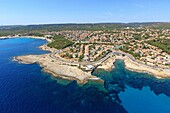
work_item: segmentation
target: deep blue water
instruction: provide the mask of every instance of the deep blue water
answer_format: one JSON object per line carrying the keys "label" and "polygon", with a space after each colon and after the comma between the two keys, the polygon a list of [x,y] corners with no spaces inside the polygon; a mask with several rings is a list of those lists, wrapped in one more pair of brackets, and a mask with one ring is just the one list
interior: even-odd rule
{"label": "deep blue water", "polygon": [[14,39],[0,40],[0,113],[128,113],[170,113],[170,79],[165,79],[159,80],[147,74],[138,73],[129,71],[124,68],[123,61],[119,60],[115,62],[116,68],[111,71],[112,72],[108,72],[101,70],[96,70],[93,74],[101,78],[106,81],[103,83],[97,83],[91,81],[87,84],[82,86],[77,85],[75,81],[70,82],[66,80],[57,79],[43,72],[41,67],[36,64],[20,64],[17,62],[11,60],[15,56],[30,54],[43,54],[48,52],[37,49],[41,45],[47,43],[47,41],[35,39],[21,38],[19,39]]}

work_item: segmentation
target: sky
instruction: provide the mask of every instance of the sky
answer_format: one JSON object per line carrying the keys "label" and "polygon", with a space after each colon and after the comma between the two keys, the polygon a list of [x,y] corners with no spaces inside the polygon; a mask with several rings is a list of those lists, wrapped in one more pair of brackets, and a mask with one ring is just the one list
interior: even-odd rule
{"label": "sky", "polygon": [[132,22],[170,22],[170,0],[0,0],[0,25],[18,25],[41,24],[52,24],[57,23],[55,24],[64,23],[103,23],[110,22],[114,23],[119,22],[125,23]]}

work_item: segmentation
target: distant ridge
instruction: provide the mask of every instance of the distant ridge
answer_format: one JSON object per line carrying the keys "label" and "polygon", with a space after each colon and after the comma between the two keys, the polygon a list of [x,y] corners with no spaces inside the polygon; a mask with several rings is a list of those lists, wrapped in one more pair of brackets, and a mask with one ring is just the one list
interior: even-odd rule
{"label": "distant ridge", "polygon": [[136,22],[132,23],[86,23],[82,24],[84,23],[78,24],[80,23],[74,23],[58,24],[45,24],[29,25],[16,25],[0,26],[1,31],[3,29],[14,30],[18,29],[33,30],[33,29],[38,30],[48,29],[53,30],[65,30],[63,29],[70,30],[84,30],[82,29],[89,30],[87,29],[91,30],[106,29],[116,28],[131,27],[145,27],[154,28],[158,28],[165,29],[163,28],[169,29],[170,27],[170,22]]}
{"label": "distant ridge", "polygon": [[129,27],[132,28],[145,28],[162,29],[170,29],[170,22],[136,22],[132,23],[86,23],[82,24],[77,23],[59,24],[48,24],[30,25],[16,25],[0,26],[0,36],[9,35],[11,35],[23,33],[36,33],[50,31],[70,30],[107,30],[120,29]]}

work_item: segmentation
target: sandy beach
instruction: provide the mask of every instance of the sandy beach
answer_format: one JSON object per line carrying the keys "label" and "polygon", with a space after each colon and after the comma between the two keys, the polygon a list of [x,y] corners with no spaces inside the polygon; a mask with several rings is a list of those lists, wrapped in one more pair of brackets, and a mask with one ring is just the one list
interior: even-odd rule
{"label": "sandy beach", "polygon": [[7,36],[6,37],[4,36],[2,37],[0,37],[0,39],[4,39],[17,38],[24,38],[22,37],[27,38],[32,38],[37,39],[48,40],[46,41],[51,42],[53,41],[44,37],[32,36],[9,36],[11,37]]}
{"label": "sandy beach", "polygon": [[45,40],[49,42],[53,42],[52,41],[51,39],[48,39],[44,37],[31,36],[22,36],[20,37],[28,38],[32,38]]}

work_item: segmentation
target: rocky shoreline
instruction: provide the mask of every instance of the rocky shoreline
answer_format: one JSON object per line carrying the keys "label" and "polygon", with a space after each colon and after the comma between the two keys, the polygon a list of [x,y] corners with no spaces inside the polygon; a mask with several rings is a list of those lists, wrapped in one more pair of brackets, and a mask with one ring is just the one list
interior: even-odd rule
{"label": "rocky shoreline", "polygon": [[[14,60],[20,62],[20,63],[29,64],[37,63],[38,64],[43,68],[44,72],[52,74],[54,77],[58,77],[64,79],[72,80],[76,80],[78,83],[83,84],[87,82],[89,80],[98,80],[100,81],[101,79],[95,76],[91,75],[91,72],[86,72],[78,68],[78,66],[67,65],[61,61],[58,60],[51,57],[50,58],[50,54],[45,54],[41,55],[31,55],[14,57]],[[104,61],[99,67],[98,65],[98,69],[102,69],[107,71],[111,71],[114,67],[115,69],[114,62],[118,59],[124,60],[125,66],[125,68],[129,70],[138,72],[147,73],[156,77],[157,78],[170,78],[170,69],[168,70],[166,70],[158,68],[154,68],[154,69],[143,64],[144,65],[136,63],[138,62],[133,61],[127,57],[125,56],[113,56]],[[40,49],[52,52],[56,51],[55,50],[54,48],[50,48],[46,45],[43,45],[39,47]],[[42,37],[37,37],[31,36],[33,37],[27,37],[29,38],[44,39],[50,42],[53,40],[47,40],[46,38]]]}
{"label": "rocky shoreline", "polygon": [[[71,66],[63,64],[62,62],[58,61],[57,60],[50,57],[50,54],[45,54],[41,55],[34,55],[18,56],[13,58],[13,60],[19,62],[19,63],[28,64],[32,64],[36,63],[40,65],[43,69],[43,71],[50,74],[55,77],[70,80],[75,80],[79,83],[81,84],[85,84],[88,80],[98,80],[100,81],[101,79],[97,77],[91,75],[91,72],[85,72],[80,69],[79,68],[75,66]],[[46,44],[39,47],[39,48],[46,51],[52,52],[56,51],[54,50],[56,49],[48,47]],[[49,42],[53,41],[51,40],[47,40],[47,39],[43,37],[38,37],[30,36],[26,38],[28,38],[43,39],[48,41]],[[13,38],[15,37],[10,37]]]}
{"label": "rocky shoreline", "polygon": [[105,61],[99,66],[98,65],[98,69],[102,69],[107,71],[111,71],[114,67],[115,69],[114,62],[116,61],[115,57],[111,57]]}
{"label": "rocky shoreline", "polygon": [[[76,66],[73,66],[65,64],[57,60],[50,57],[50,54],[44,54],[42,55],[31,55],[14,57],[14,60],[20,62],[20,63],[29,64],[37,63],[38,64],[43,68],[44,72],[52,74],[54,77],[63,78],[61,79],[75,80],[79,83],[81,84],[85,84],[89,80],[97,80],[101,81],[101,79],[95,76],[91,75],[91,73],[90,72],[86,72],[80,69]],[[111,71],[114,67],[114,63],[117,59],[124,60],[125,66],[126,69],[137,72],[147,73],[156,77],[157,78],[161,79],[162,78],[170,78],[170,70],[163,70],[155,68],[155,69],[150,68],[145,65],[138,64],[137,62],[131,61],[128,57],[118,56],[113,56],[115,57],[111,57],[104,62],[103,62],[101,66],[98,67],[98,69],[102,69],[104,70]],[[45,45],[39,47],[44,50],[53,51],[53,49],[49,48]]]}
{"label": "rocky shoreline", "polygon": [[19,62],[21,63],[28,64],[32,64],[36,63],[40,65],[43,69],[46,72],[51,74],[55,77],[57,77],[70,80],[76,80],[77,82],[81,84],[85,84],[89,79],[94,79],[98,80],[100,79],[94,76],[92,76],[90,72],[85,72],[78,68],[79,67],[73,66],[65,65],[60,62],[56,61],[58,60],[53,59],[48,55],[50,54],[45,54],[43,55],[32,55],[22,56],[14,57],[14,60]]}
{"label": "rocky shoreline", "polygon": [[168,78],[170,78],[170,69],[155,68],[153,68],[143,64],[142,66],[142,64],[138,64],[137,62],[132,61],[128,58],[125,58],[124,63],[125,61],[125,68],[132,71],[138,72],[147,73],[154,76],[159,79]]}

